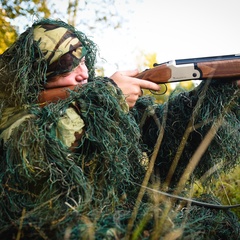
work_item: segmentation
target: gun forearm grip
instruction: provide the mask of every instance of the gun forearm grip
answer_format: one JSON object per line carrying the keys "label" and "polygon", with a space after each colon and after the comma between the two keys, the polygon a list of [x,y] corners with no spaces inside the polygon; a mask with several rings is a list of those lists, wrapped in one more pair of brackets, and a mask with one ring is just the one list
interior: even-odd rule
{"label": "gun forearm grip", "polygon": [[200,69],[202,79],[240,79],[240,59],[234,59],[234,60],[214,61],[205,62],[201,62],[196,64],[198,69]]}

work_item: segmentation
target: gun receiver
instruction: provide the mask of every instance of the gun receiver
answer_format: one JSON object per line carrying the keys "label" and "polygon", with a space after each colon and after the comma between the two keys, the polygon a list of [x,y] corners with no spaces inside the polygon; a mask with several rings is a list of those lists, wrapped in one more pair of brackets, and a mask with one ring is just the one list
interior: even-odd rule
{"label": "gun receiver", "polygon": [[219,79],[225,79],[230,81],[240,79],[240,54],[230,55],[209,57],[184,59],[174,60],[159,64],[154,64],[154,67],[150,69],[147,69],[136,76],[137,78],[142,79],[148,80],[157,83],[162,83],[177,82],[191,80],[196,80]]}

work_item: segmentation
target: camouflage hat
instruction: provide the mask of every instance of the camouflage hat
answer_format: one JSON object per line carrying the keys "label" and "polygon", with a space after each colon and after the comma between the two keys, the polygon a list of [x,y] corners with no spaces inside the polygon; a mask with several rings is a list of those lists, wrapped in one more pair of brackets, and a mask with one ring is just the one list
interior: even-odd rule
{"label": "camouflage hat", "polygon": [[46,71],[47,78],[49,78],[62,73],[68,72],[78,65],[82,57],[86,54],[86,50],[82,45],[75,33],[72,32],[64,27],[54,24],[46,24],[35,26],[34,31],[34,40],[38,42],[40,50],[42,51],[43,55],[47,62],[47,73]]}

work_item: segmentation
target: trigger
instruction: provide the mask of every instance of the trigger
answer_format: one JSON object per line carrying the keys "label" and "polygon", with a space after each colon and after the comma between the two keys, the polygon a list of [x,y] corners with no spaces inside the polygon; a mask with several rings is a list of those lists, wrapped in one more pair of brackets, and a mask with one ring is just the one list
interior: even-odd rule
{"label": "trigger", "polygon": [[155,95],[164,95],[167,91],[167,85],[165,84],[158,84],[160,85],[164,85],[165,87],[164,91],[161,90],[162,88],[158,91],[150,90],[151,93]]}

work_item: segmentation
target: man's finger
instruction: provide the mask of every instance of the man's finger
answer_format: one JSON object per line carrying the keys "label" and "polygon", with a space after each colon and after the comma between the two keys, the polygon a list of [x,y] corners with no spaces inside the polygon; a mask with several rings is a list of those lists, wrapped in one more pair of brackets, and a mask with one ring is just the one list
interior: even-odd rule
{"label": "man's finger", "polygon": [[160,90],[160,86],[158,84],[145,80],[138,80],[140,81],[139,86],[144,89],[146,89],[158,91]]}

